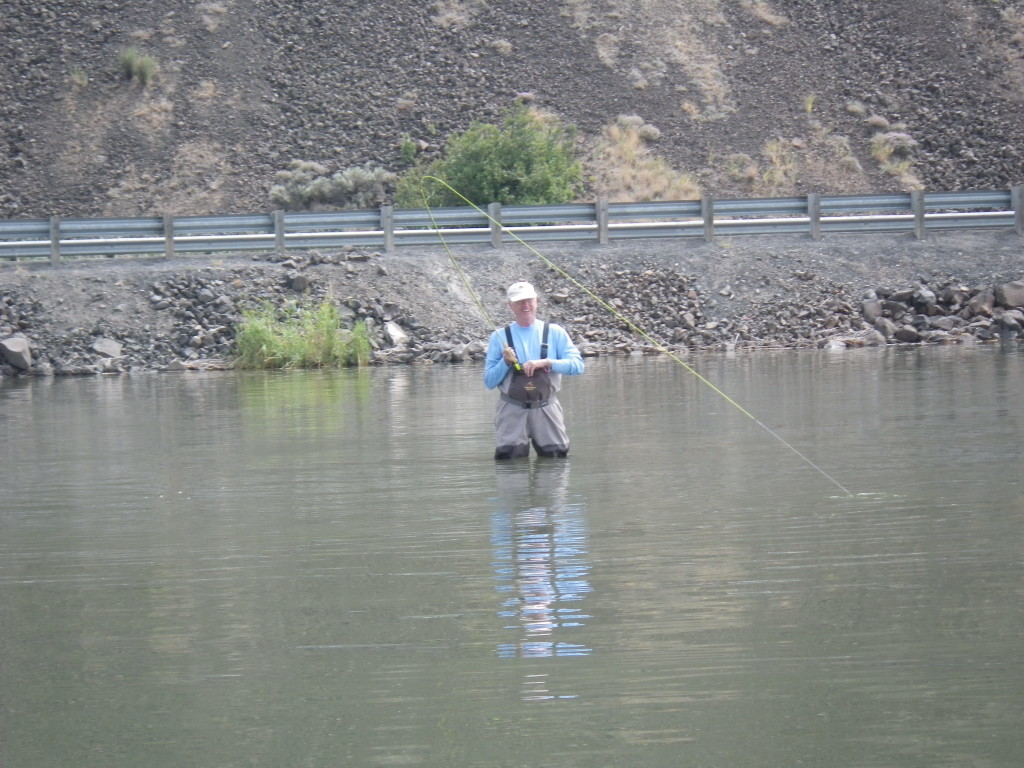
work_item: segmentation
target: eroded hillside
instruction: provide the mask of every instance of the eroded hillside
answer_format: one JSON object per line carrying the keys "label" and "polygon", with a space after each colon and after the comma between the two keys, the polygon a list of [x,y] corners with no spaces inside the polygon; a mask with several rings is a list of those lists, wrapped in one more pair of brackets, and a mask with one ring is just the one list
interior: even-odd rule
{"label": "eroded hillside", "polygon": [[[126,0],[8,0],[0,20],[0,214],[6,217],[267,211],[268,189],[291,160],[313,160],[335,170],[372,161],[398,173],[405,167],[400,145],[416,142],[428,158],[474,119],[496,120],[517,95],[577,126],[595,190],[616,160],[598,151],[605,129],[621,115],[637,116],[655,129],[640,150],[662,159],[702,190],[721,197],[821,192],[1003,188],[1024,180],[1024,6],[1017,0],[912,0],[884,3],[873,0],[537,0],[408,2],[257,0],[130,2]],[[125,78],[119,55],[132,46],[158,66],[147,83]],[[611,196],[643,195],[642,183],[634,190],[602,189]]]}

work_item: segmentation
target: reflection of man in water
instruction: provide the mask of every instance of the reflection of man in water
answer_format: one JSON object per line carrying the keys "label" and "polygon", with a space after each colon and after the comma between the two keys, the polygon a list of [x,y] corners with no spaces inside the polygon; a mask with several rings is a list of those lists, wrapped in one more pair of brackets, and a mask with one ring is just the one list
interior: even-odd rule
{"label": "reflection of man in water", "polygon": [[502,643],[497,650],[505,658],[517,657],[584,656],[591,650],[581,644],[561,639],[575,635],[589,617],[581,611],[580,603],[590,591],[584,504],[567,502],[569,465],[565,463],[537,462],[533,463],[496,464],[499,507],[494,516],[492,540],[495,548],[494,566],[502,599],[499,615],[508,620],[507,629],[522,632],[519,642]]}

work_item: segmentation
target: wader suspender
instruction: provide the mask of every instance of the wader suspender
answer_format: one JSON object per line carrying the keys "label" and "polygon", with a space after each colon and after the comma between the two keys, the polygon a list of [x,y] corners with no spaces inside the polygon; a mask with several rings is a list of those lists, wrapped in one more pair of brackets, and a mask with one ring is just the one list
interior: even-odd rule
{"label": "wader suspender", "polygon": [[[548,346],[548,332],[549,324],[545,321],[543,325],[540,358],[544,360],[547,356]],[[505,329],[507,343],[509,347],[515,350],[511,330],[511,323],[509,323]]]}

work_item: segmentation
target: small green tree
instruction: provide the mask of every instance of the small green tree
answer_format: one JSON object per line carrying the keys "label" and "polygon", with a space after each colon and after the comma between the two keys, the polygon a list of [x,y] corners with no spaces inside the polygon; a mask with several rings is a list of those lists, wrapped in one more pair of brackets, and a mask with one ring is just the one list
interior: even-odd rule
{"label": "small green tree", "polygon": [[[532,205],[561,203],[573,200],[582,188],[582,166],[575,156],[575,128],[518,103],[506,113],[501,126],[476,121],[464,132],[449,139],[444,156],[426,166],[417,166],[400,178],[396,190],[396,203],[403,207],[420,207],[426,198],[428,205],[464,205],[466,200],[481,206],[492,203]],[[433,176],[444,180],[455,192],[426,178]]]}

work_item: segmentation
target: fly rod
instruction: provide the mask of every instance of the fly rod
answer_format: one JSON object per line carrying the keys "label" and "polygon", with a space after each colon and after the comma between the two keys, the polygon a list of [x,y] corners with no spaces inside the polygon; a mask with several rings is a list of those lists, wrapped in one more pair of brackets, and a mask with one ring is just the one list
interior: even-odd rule
{"label": "fly rod", "polygon": [[[435,220],[425,194],[421,190],[424,206],[430,220],[431,224],[464,285],[472,297],[486,322],[495,330],[500,329],[493,321],[485,306],[469,281],[443,236],[440,229]],[[522,372],[521,364],[517,359],[513,366],[517,372]],[[499,335],[503,349],[509,349],[507,341]],[[436,177],[425,177],[432,179]]]}
{"label": "fly rod", "polygon": [[[600,306],[653,346],[678,364],[756,424],[849,497],[855,495],[821,467],[765,424],[721,389],[702,375],[663,344],[623,315],[614,307],[574,278],[558,265],[467,198],[442,179],[428,175],[423,178],[439,183],[523,246],[540,259],[550,268],[562,276],[592,299]],[[470,285],[456,259],[441,236],[428,205],[427,212],[439,237],[467,287],[473,295],[485,317],[491,322],[489,316]],[[424,194],[424,205],[428,204]]]}

